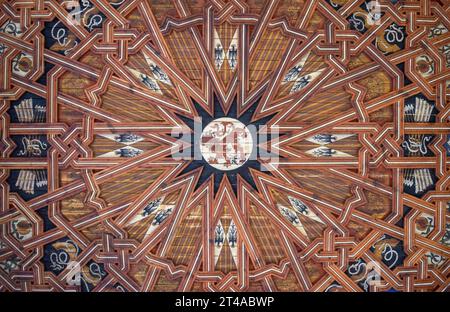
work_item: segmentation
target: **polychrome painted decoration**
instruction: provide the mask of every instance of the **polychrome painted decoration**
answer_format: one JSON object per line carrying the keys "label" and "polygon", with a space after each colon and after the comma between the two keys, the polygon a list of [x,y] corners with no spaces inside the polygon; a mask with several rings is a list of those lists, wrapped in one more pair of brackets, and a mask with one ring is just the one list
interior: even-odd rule
{"label": "polychrome painted decoration", "polygon": [[0,292],[154,292],[196,291],[328,292],[446,292],[450,290],[450,2],[441,0],[64,0],[2,0],[0,10]]}

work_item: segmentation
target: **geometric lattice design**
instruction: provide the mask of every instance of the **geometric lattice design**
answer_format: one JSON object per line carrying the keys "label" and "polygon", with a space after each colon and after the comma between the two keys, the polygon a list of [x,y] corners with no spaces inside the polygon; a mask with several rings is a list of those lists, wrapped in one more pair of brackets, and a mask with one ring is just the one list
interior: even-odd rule
{"label": "geometric lattice design", "polygon": [[[280,0],[206,0],[190,1],[129,0],[44,1],[8,0],[0,2],[0,291],[448,291],[450,283],[450,103],[450,9],[448,1]],[[201,118],[202,128],[216,118],[234,118],[253,131],[254,155],[236,170],[219,170],[194,154],[199,145],[196,126]]]}

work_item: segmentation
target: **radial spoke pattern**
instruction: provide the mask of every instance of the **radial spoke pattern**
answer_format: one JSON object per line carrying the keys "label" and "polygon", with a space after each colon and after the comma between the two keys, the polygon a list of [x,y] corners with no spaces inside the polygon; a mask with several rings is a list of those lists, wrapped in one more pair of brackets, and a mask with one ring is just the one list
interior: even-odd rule
{"label": "radial spoke pattern", "polygon": [[[280,0],[166,0],[126,0],[46,1],[10,0],[0,1],[0,291],[448,291],[450,286],[450,7],[448,1]],[[224,150],[218,153],[206,139],[216,140]],[[237,140],[226,145],[221,136]],[[200,135],[195,128],[201,118]]]}

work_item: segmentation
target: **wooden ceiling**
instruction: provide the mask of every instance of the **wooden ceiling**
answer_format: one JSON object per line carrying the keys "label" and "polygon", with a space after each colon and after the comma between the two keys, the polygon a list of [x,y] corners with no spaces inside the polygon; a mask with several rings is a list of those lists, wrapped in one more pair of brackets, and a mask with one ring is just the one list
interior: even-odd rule
{"label": "wooden ceiling", "polygon": [[[450,282],[450,103],[450,9],[448,1],[280,0],[166,0],[91,0],[70,2],[53,0],[13,0],[0,2],[0,291],[449,291]],[[196,116],[208,120],[229,115],[247,124],[259,125],[259,133],[279,131],[267,140],[271,158],[261,156],[229,174],[219,171],[202,161],[174,157],[184,143],[179,138],[180,129],[190,129]]]}

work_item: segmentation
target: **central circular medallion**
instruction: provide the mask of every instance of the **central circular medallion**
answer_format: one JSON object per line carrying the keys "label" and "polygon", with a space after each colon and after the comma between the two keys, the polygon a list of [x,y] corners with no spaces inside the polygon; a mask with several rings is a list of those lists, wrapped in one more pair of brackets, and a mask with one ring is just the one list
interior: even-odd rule
{"label": "central circular medallion", "polygon": [[233,118],[223,117],[210,122],[204,129],[201,136],[201,140],[200,149],[203,157],[208,164],[219,170],[233,170],[242,166],[249,158],[251,154],[253,146],[253,141],[251,133],[243,123]]}

